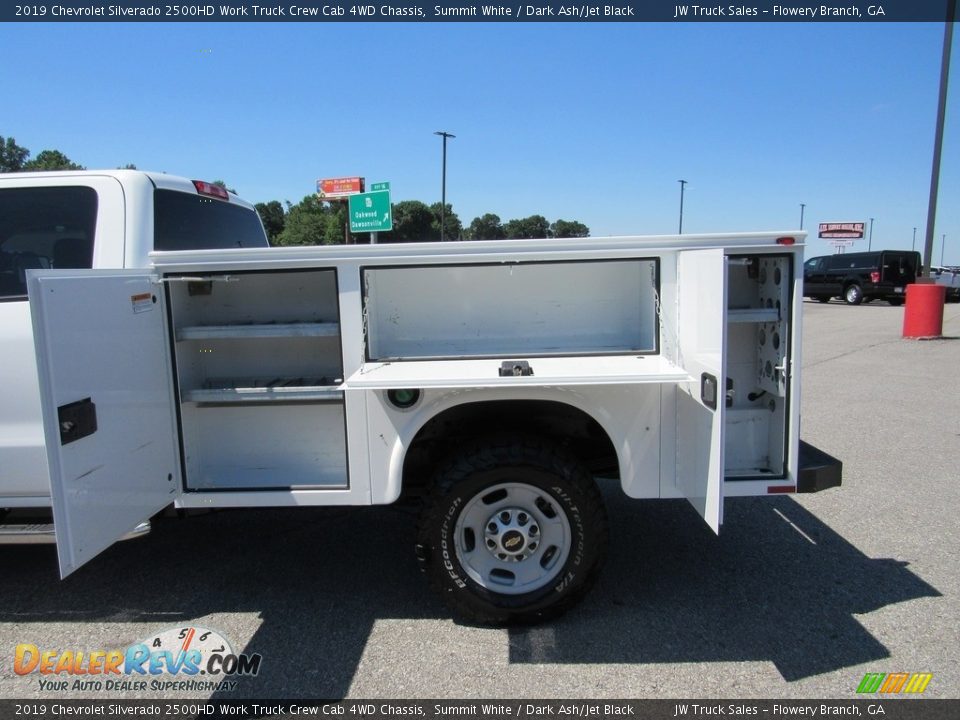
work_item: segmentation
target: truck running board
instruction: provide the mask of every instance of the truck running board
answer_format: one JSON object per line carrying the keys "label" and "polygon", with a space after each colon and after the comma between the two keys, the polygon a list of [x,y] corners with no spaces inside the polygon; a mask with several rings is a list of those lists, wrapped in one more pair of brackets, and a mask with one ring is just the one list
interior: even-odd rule
{"label": "truck running board", "polygon": [[[30,524],[14,524],[0,525],[0,545],[5,544],[56,544],[56,537],[53,523],[34,523]],[[144,521],[120,539],[127,540],[146,535],[151,530],[150,521]]]}

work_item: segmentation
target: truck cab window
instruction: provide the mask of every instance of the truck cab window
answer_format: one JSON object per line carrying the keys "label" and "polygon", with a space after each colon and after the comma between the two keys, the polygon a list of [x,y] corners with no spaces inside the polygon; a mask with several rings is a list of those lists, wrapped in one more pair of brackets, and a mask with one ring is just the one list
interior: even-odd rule
{"label": "truck cab window", "polygon": [[37,188],[14,188],[0,190],[0,300],[26,300],[26,271],[33,269],[60,268],[92,268],[93,247],[97,213],[97,194],[90,187],[42,187]]}
{"label": "truck cab window", "polygon": [[186,192],[157,189],[154,195],[154,213],[155,249],[168,251],[262,247],[267,247],[267,242],[259,218],[255,211],[241,205]]}

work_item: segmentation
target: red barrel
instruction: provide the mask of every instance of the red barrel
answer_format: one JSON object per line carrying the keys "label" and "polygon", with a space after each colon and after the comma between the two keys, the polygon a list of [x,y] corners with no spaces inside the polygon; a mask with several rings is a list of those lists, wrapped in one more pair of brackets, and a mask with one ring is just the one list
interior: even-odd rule
{"label": "red barrel", "polygon": [[930,283],[924,284],[911,284],[906,287],[906,301],[902,337],[907,338],[922,339],[937,338],[942,336],[943,317],[946,286]]}

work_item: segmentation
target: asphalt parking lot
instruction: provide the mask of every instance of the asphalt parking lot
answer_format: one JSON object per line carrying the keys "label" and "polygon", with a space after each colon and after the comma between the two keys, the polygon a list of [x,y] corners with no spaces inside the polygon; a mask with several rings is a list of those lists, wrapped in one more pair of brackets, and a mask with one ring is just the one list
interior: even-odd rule
{"label": "asphalt parking lot", "polygon": [[[650,697],[851,698],[865,672],[933,672],[926,697],[960,698],[960,556],[955,513],[960,506],[960,304],[946,305],[943,340],[911,341],[900,339],[904,309],[877,302],[857,307],[806,302],[804,339],[803,437],[844,461],[844,487],[815,495],[727,500],[723,533],[716,538],[684,501],[626,501],[614,487],[605,492],[613,526],[609,559],[598,586],[579,607],[558,621],[538,628],[503,630],[459,625],[430,593],[412,557],[415,516],[403,508],[225,512],[159,521],[146,539],[119,544],[66,581],[57,580],[52,546],[0,548],[0,698],[51,697],[34,676],[18,677],[12,670],[14,646],[28,641],[42,648],[89,650],[123,647],[173,625],[217,628],[239,650],[263,655],[262,672],[219,697],[302,698],[646,698]],[[210,697],[210,693],[109,693],[110,697]],[[106,697],[103,691],[75,691],[55,697]]]}

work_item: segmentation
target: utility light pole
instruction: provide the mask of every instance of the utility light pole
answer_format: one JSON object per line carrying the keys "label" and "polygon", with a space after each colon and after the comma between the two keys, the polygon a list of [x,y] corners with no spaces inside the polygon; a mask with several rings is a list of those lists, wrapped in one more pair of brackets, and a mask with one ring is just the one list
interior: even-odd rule
{"label": "utility light pole", "polygon": [[870,220],[869,234],[868,243],[868,251],[872,249],[872,238],[874,218],[871,217]]}
{"label": "utility light pole", "polygon": [[805,204],[804,203],[800,203],[801,212],[800,215],[800,224],[799,229],[801,230],[803,229],[804,215]]}
{"label": "utility light pole", "polygon": [[917,229],[915,226],[913,229],[913,239],[911,247],[911,250],[914,251],[915,249],[916,233]]}
{"label": "utility light pole", "polygon": [[684,194],[685,186],[687,183],[687,181],[682,179],[677,181],[681,184],[680,202],[679,221],[679,225],[678,234],[682,234],[683,212]]}
{"label": "utility light pole", "polygon": [[926,231],[923,256],[923,276],[928,276],[932,260],[940,170],[949,74],[954,22],[956,17],[959,0],[948,0],[942,54],[937,116],[932,167]]}
{"label": "utility light pole", "polygon": [[434,134],[442,137],[442,189],[441,212],[441,241],[445,241],[445,222],[446,190],[446,155],[447,139],[457,137],[454,135],[444,131],[436,131]]}

